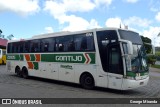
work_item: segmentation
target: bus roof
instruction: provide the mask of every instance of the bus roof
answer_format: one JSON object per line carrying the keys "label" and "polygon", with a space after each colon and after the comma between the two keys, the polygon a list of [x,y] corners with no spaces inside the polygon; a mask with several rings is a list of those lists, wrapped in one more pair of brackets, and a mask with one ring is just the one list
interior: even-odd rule
{"label": "bus roof", "polygon": [[53,37],[62,36],[67,35],[71,35],[83,33],[85,33],[89,32],[87,33],[95,31],[111,30],[122,30],[131,31],[131,30],[119,28],[93,28],[95,29],[91,29],[79,31],[69,32],[71,31],[64,31],[60,32],[50,33],[43,34],[32,36],[32,38],[24,39],[16,40],[12,40],[8,41],[8,43],[11,42],[16,42],[29,40],[38,39],[46,38]]}

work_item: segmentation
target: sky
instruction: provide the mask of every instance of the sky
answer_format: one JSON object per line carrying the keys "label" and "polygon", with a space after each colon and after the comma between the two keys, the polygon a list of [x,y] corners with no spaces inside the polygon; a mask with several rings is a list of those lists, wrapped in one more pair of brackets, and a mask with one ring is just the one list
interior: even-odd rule
{"label": "sky", "polygon": [[149,38],[152,40],[152,44],[156,46],[160,46],[160,37],[156,37],[160,31],[160,0],[0,0],[0,28],[3,32],[2,34],[6,36],[13,34],[15,39],[22,39],[31,38],[32,36],[47,33],[66,31],[77,31],[95,28],[115,27],[119,28],[121,23],[121,27],[128,26],[128,29],[138,32],[139,34]]}

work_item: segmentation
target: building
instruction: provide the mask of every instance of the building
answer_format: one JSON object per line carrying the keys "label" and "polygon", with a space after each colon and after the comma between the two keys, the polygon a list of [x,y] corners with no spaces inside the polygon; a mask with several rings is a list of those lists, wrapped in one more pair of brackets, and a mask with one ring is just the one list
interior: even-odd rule
{"label": "building", "polygon": [[8,40],[0,38],[0,48],[1,48],[5,49],[7,45],[7,42]]}

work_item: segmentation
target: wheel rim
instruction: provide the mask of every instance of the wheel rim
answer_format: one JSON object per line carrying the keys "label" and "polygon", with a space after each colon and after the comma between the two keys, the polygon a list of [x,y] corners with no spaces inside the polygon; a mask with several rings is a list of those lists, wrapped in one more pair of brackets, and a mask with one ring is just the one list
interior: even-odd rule
{"label": "wheel rim", "polygon": [[93,79],[92,78],[87,76],[85,79],[84,83],[86,83],[84,84],[91,86],[89,85],[93,85]]}

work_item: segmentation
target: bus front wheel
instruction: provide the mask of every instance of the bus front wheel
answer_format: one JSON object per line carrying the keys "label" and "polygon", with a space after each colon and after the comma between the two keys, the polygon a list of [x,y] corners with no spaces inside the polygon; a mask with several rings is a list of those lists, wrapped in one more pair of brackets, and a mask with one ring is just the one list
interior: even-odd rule
{"label": "bus front wheel", "polygon": [[88,89],[93,89],[95,85],[94,79],[92,75],[87,73],[85,74],[84,74],[81,76],[80,83],[81,84],[83,88]]}
{"label": "bus front wheel", "polygon": [[25,68],[22,68],[22,74],[23,78],[27,79],[29,76],[28,77],[28,72],[27,68],[23,67]]}

